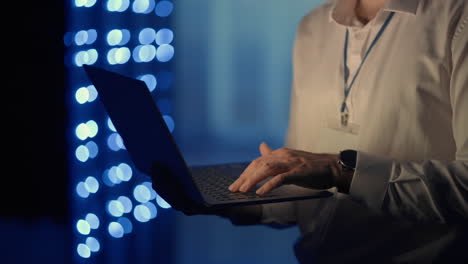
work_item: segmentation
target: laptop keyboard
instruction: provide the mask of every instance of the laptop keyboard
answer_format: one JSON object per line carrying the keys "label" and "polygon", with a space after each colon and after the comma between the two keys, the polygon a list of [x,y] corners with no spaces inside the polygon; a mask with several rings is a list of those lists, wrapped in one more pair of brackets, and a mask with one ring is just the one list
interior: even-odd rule
{"label": "laptop keyboard", "polygon": [[274,197],[275,195],[270,194],[266,194],[261,196],[256,194],[255,192],[257,188],[253,188],[248,192],[243,193],[241,192],[231,192],[228,188],[235,180],[237,178],[226,175],[224,171],[214,168],[200,170],[194,178],[196,183],[199,187],[202,192],[207,195],[219,201],[245,200],[249,199],[262,198]]}

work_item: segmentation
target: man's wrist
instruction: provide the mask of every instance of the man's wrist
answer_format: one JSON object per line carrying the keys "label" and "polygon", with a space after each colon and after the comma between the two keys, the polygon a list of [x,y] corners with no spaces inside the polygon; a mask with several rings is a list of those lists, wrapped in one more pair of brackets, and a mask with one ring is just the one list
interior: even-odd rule
{"label": "man's wrist", "polygon": [[353,150],[343,150],[338,155],[338,174],[335,180],[335,186],[337,187],[338,191],[344,193],[348,194],[349,192],[351,183],[355,172],[357,155],[357,151]]}

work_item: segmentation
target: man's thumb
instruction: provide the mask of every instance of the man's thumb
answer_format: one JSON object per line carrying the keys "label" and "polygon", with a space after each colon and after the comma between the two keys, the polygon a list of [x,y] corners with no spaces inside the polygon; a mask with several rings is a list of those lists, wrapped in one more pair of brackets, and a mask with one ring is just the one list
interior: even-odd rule
{"label": "man's thumb", "polygon": [[262,142],[260,145],[259,150],[260,148],[260,152],[262,156],[269,154],[273,151],[265,142]]}

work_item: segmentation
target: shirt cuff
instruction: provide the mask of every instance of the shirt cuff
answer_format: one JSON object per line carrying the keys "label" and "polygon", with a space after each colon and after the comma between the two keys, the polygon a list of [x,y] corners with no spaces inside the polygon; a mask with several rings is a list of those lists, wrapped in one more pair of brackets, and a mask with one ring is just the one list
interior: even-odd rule
{"label": "shirt cuff", "polygon": [[360,151],[358,151],[356,169],[350,187],[350,196],[364,203],[369,207],[373,209],[380,210],[384,198],[386,193],[389,180],[392,173],[393,161],[389,159],[379,156]]}

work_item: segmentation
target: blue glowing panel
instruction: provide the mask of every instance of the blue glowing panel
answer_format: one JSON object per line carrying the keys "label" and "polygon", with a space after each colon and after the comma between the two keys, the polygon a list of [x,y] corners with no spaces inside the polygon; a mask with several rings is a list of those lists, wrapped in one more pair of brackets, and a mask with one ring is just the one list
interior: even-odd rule
{"label": "blue glowing panel", "polygon": [[73,251],[76,252],[74,261],[78,263],[100,263],[112,257],[120,256],[123,260],[122,251],[113,249],[118,246],[114,243],[124,243],[128,236],[137,235],[137,225],[143,225],[163,216],[170,205],[160,198],[154,190],[149,177],[140,173],[135,167],[126,150],[124,142],[105,111],[95,88],[85,75],[82,66],[93,65],[122,73],[143,81],[151,92],[164,117],[167,125],[172,132],[175,127],[171,89],[175,80],[172,65],[175,54],[174,33],[169,19],[175,8],[172,0],[73,0],[68,2],[67,27],[63,41],[66,48],[65,64],[68,71],[68,93],[67,104],[69,108],[69,151],[72,210],[74,236]]}

